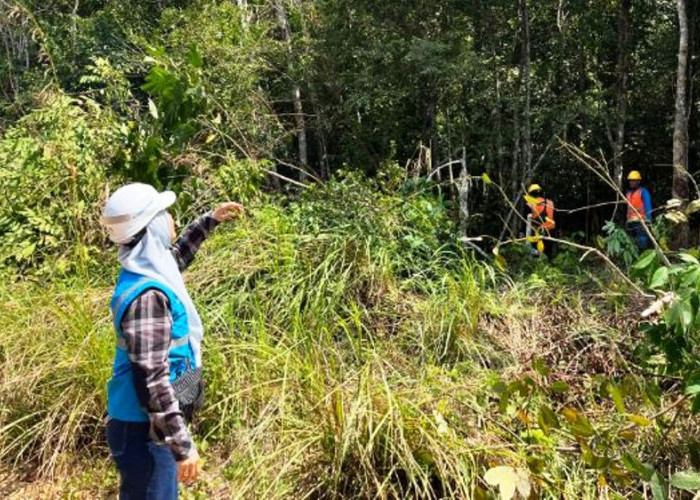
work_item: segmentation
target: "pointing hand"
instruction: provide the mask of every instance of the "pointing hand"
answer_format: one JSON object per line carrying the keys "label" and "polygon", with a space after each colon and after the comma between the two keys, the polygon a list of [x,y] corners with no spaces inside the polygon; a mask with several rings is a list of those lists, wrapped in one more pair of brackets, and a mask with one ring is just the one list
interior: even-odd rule
{"label": "pointing hand", "polygon": [[225,202],[217,206],[213,213],[213,218],[218,222],[225,222],[230,220],[238,216],[244,212],[244,208],[242,204],[234,202]]}

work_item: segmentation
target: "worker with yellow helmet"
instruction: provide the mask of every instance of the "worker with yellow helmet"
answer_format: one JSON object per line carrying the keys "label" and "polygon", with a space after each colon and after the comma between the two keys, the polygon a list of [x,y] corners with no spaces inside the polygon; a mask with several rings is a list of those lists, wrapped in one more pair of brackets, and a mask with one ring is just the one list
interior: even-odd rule
{"label": "worker with yellow helmet", "polygon": [[626,194],[627,209],[626,224],[627,232],[635,241],[640,251],[649,247],[650,241],[648,235],[643,226],[644,223],[648,224],[651,222],[652,206],[651,197],[649,191],[645,188],[641,186],[642,177],[639,171],[633,170],[628,174],[629,189]]}
{"label": "worker with yellow helmet", "polygon": [[[553,237],[556,229],[555,216],[554,214],[555,210],[552,200],[544,197],[542,188],[539,184],[533,183],[527,188],[527,211],[526,216],[528,223],[528,236]],[[533,248],[537,249],[537,253],[544,253],[550,260],[553,256],[554,250],[554,246],[553,242],[545,240],[539,240],[539,242],[533,243]]]}

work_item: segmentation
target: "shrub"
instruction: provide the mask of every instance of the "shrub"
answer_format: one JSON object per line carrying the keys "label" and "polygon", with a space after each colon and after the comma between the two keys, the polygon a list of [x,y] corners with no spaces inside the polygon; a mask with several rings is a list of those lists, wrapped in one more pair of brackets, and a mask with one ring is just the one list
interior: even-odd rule
{"label": "shrub", "polygon": [[57,269],[74,268],[85,262],[104,238],[97,227],[100,202],[106,194],[107,184],[106,170],[118,145],[115,123],[109,113],[89,99],[75,99],[59,93],[45,96],[43,106],[31,112],[6,132],[0,142],[0,263],[25,268],[58,257]]}

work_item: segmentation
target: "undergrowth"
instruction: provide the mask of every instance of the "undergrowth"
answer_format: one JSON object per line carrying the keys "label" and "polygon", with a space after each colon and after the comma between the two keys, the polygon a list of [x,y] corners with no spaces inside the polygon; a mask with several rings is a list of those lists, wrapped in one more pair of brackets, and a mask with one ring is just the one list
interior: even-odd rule
{"label": "undergrowth", "polygon": [[[527,263],[523,272],[509,275],[471,257],[449,242],[453,229],[442,202],[427,194],[383,195],[354,178],[312,189],[296,201],[258,199],[241,222],[219,230],[206,244],[186,278],[207,327],[205,354],[207,403],[196,422],[196,436],[208,470],[203,481],[185,494],[195,497],[284,498],[488,498],[496,492],[484,479],[486,471],[501,466],[525,473],[534,495],[552,498],[586,498],[642,492],[642,480],[633,471],[638,462],[660,467],[683,466],[682,443],[694,424],[672,427],[669,420],[647,421],[675,391],[672,382],[644,376],[634,362],[636,312],[640,308],[599,266],[567,265],[566,255],[554,266]],[[68,472],[77,456],[95,460],[97,474],[104,474],[106,455],[102,418],[114,342],[107,307],[116,264],[95,265],[87,276],[53,281],[6,281],[0,288],[0,311],[4,330],[0,340],[0,462],[12,477],[55,478]],[[113,477],[103,487],[114,490]]]}

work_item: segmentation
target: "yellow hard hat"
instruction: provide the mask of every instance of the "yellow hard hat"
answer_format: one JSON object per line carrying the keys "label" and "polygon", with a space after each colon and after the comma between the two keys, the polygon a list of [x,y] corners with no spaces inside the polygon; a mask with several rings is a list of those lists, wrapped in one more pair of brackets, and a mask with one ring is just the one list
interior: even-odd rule
{"label": "yellow hard hat", "polygon": [[542,191],[542,189],[540,185],[538,184],[531,184],[528,188],[527,192],[530,194],[537,191]]}
{"label": "yellow hard hat", "polygon": [[642,180],[641,172],[634,170],[630,172],[627,178],[629,180]]}

